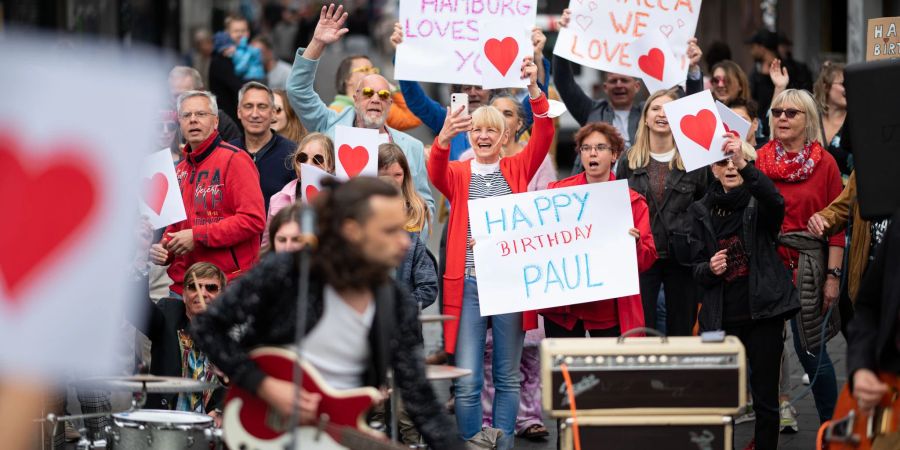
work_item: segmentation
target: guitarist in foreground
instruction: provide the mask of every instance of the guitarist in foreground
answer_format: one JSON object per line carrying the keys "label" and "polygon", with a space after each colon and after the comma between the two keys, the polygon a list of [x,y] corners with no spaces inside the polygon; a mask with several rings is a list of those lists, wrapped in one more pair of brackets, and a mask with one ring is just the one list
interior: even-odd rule
{"label": "guitarist in foreground", "polygon": [[[392,368],[396,386],[411,418],[429,446],[434,449],[456,448],[457,444],[451,422],[445,417],[426,376],[423,358],[417,341],[418,313],[416,306],[388,275],[404,258],[410,243],[404,228],[406,217],[404,200],[397,188],[377,178],[357,177],[329,191],[323,191],[316,199],[318,248],[313,249],[307,309],[306,334],[299,353],[305,364],[311,365],[332,388],[343,389],[384,386],[387,370]],[[237,387],[261,399],[281,417],[290,417],[295,394],[294,384],[265,373],[249,351],[260,346],[287,346],[294,342],[298,291],[298,253],[282,253],[265,256],[256,267],[228,288],[205,314],[196,318],[193,329],[200,346]],[[317,413],[325,407],[324,396],[302,389],[298,399],[302,425],[319,424],[323,418]],[[240,423],[263,419],[242,413]],[[304,372],[304,388],[313,376]],[[226,441],[229,430],[227,417],[225,423]]]}
{"label": "guitarist in foreground", "polygon": [[[891,220],[874,260],[870,264],[863,279],[855,305],[855,315],[849,325],[848,354],[848,368],[853,396],[856,400],[859,412],[870,415],[888,394],[897,394],[897,383],[885,383],[900,374],[900,279],[898,275],[900,266],[900,210]],[[896,432],[896,422],[892,427]]]}

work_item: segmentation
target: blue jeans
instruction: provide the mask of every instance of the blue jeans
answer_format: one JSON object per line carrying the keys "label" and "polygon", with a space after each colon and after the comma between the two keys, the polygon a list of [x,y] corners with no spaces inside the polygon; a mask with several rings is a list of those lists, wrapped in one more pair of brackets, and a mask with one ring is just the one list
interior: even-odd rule
{"label": "blue jeans", "polygon": [[[457,337],[455,360],[458,367],[471,370],[472,374],[455,380],[455,413],[460,436],[466,441],[482,430],[481,393],[484,381],[484,356],[488,317],[481,317],[476,278],[466,278],[464,282],[463,304]],[[519,406],[520,380],[519,368],[525,333],[522,328],[522,313],[514,313],[491,316],[493,340],[493,363],[492,372],[495,391],[492,407],[493,415],[492,420],[493,426],[501,430],[504,434],[499,443],[498,449],[510,449],[514,447],[516,419]]]}
{"label": "blue jeans", "polygon": [[[811,386],[820,423],[831,419],[835,408],[838,395],[838,390],[834,367],[827,350],[827,345],[823,344],[824,351],[818,349],[814,355],[802,350],[798,335],[797,318],[790,319],[794,348],[803,367],[811,382],[815,376],[815,381]],[[820,350],[823,358],[818,359]],[[818,375],[815,374],[818,366]]]}

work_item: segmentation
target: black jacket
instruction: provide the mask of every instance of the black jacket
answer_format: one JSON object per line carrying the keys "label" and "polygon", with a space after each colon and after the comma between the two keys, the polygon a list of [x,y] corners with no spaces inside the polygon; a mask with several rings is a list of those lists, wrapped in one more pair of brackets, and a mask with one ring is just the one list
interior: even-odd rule
{"label": "black jacket", "polygon": [[[145,307],[140,316],[145,320],[136,320],[136,316],[129,318],[133,325],[151,340],[151,362],[149,370],[150,374],[161,376],[182,377],[182,354],[177,330],[184,329],[190,330],[190,323],[187,318],[184,302],[179,299],[163,298],[155,304],[148,297],[144,297]],[[145,407],[153,409],[174,409],[177,405],[177,394],[150,394]],[[220,387],[214,390],[206,407],[207,411],[222,408],[226,388]],[[132,308],[136,313],[139,308]]]}
{"label": "black jacket", "polygon": [[854,315],[848,327],[847,353],[848,357],[848,379],[851,380],[855,371],[863,368],[875,371],[885,369],[884,364],[893,368],[900,367],[900,361],[894,360],[887,360],[886,356],[893,355],[894,359],[898,359],[898,350],[888,348],[892,346],[900,323],[898,316],[900,312],[900,278],[897,271],[900,266],[900,210],[894,214],[883,241],[876,253],[874,261],[870,263],[863,277],[855,305]]}
{"label": "black jacket", "polygon": [[[251,392],[256,392],[265,375],[247,355],[254,347],[290,345],[294,342],[298,291],[297,268],[297,253],[266,255],[254,268],[230,285],[205,313],[194,318],[194,338],[217,366],[230,377],[232,382]],[[430,447],[437,449],[453,448],[456,444],[452,425],[443,411],[426,377],[424,361],[416,336],[419,325],[417,308],[396,283],[392,281],[384,286],[375,287],[375,316],[369,336],[370,362],[363,379],[366,385],[376,387],[384,385],[388,366],[393,369],[397,387],[411,417]],[[306,332],[311,331],[324,314],[323,282],[315,270],[310,275],[309,298],[307,310]],[[236,340],[232,333],[236,326],[241,332],[240,341]]]}
{"label": "black jacket", "polygon": [[[298,144],[272,131],[272,138],[255,154],[250,154],[259,173],[260,184],[264,200],[265,211],[269,211],[269,202],[272,196],[281,191],[285,185],[297,177],[290,159]],[[246,150],[245,137],[243,136],[228,143]]]}
{"label": "black jacket", "polygon": [[209,90],[216,96],[218,108],[233,118],[237,117],[238,96],[238,92],[245,82],[235,74],[234,67],[232,59],[217,52],[211,56],[209,71]]}
{"label": "black jacket", "polygon": [[665,181],[665,190],[662,205],[657,205],[651,190],[649,175],[645,166],[634,170],[628,168],[627,152],[622,153],[616,171],[616,179],[628,179],[629,187],[646,198],[651,216],[651,228],[659,259],[673,258],[682,265],[690,265],[691,261],[690,250],[688,242],[691,228],[691,223],[686,212],[692,203],[703,197],[709,184],[709,168],[703,168],[688,172],[676,168],[670,170]]}
{"label": "black jacket", "polygon": [[[777,237],[783,220],[785,208],[784,200],[772,181],[750,163],[740,173],[744,180],[744,185],[753,196],[743,211],[742,237],[749,262],[748,280],[751,318],[755,320],[779,317],[788,317],[796,313],[800,307],[798,292],[791,279],[791,275],[781,262],[777,250]],[[694,203],[689,210],[689,216],[692,224],[691,245],[693,275],[701,292],[702,308],[699,315],[700,327],[702,331],[722,329],[724,304],[723,293],[723,284],[720,277],[713,274],[709,266],[709,260],[719,249],[708,206],[707,197]]]}

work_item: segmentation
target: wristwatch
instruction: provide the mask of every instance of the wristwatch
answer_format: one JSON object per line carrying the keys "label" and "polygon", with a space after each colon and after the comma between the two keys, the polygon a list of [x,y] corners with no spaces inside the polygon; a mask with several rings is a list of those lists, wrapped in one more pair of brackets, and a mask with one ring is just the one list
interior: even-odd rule
{"label": "wristwatch", "polygon": [[826,271],[827,275],[831,275],[837,278],[839,278],[842,276],[842,272],[841,268],[830,268]]}

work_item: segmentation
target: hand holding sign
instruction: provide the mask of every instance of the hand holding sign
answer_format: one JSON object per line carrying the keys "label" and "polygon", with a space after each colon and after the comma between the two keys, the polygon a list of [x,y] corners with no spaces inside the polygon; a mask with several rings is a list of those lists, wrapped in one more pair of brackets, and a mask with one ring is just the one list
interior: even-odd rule
{"label": "hand holding sign", "polygon": [[710,92],[708,90],[667,103],[663,105],[678,149],[684,163],[686,171],[691,171],[721,160],[726,157],[722,151],[725,130]]}

